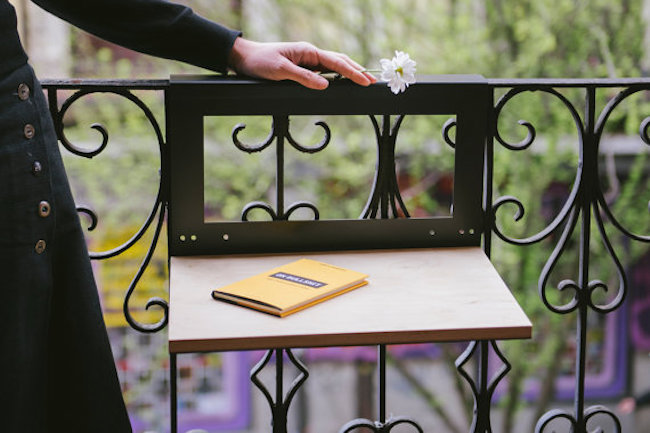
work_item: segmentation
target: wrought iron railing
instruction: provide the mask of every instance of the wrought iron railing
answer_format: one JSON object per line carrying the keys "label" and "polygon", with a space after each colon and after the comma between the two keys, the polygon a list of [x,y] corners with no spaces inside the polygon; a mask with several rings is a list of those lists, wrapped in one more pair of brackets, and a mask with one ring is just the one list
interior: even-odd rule
{"label": "wrought iron railing", "polygon": [[[538,419],[535,431],[541,433],[562,425],[561,431],[585,433],[607,418],[606,424],[616,431],[621,431],[621,423],[613,410],[603,405],[588,405],[586,401],[586,375],[588,318],[592,315],[608,315],[624,305],[628,291],[625,269],[611,240],[612,231],[630,242],[650,243],[650,235],[639,234],[622,223],[606,198],[602,187],[599,149],[606,126],[616,108],[631,95],[650,91],[650,79],[580,80],[548,80],[542,79],[510,80],[495,79],[486,81],[494,100],[488,115],[488,133],[486,137],[485,186],[483,197],[486,226],[482,229],[484,249],[489,256],[493,249],[494,236],[507,244],[524,247],[552,242],[552,251],[539,273],[538,286],[539,298],[550,315],[574,315],[576,340],[573,410],[550,409]],[[560,103],[569,115],[577,133],[578,155],[570,190],[560,209],[547,225],[534,234],[521,237],[507,234],[498,222],[507,207],[514,206],[517,210],[514,218],[517,222],[524,216],[524,204],[517,197],[509,195],[495,197],[494,173],[502,168],[494,163],[494,151],[529,152],[537,137],[537,128],[525,119],[519,122],[527,134],[522,141],[511,144],[500,130],[505,120],[500,117],[514,97],[535,92],[546,95]],[[132,101],[146,116],[157,139],[160,156],[160,180],[153,208],[136,234],[117,248],[91,254],[91,259],[102,260],[122,254],[149,232],[153,233],[151,243],[124,297],[124,314],[130,326],[141,332],[158,332],[166,326],[168,319],[167,301],[157,297],[149,300],[145,308],[156,306],[162,308],[162,318],[155,323],[139,323],[130,312],[132,295],[155,250],[167,213],[169,180],[169,150],[159,121],[134,91],[166,92],[170,83],[166,81],[47,80],[42,83],[48,94],[50,108],[61,144],[69,151],[82,157],[91,158],[101,153],[109,142],[109,134],[101,124],[92,125],[102,136],[102,143],[91,151],[78,148],[66,138],[64,124],[66,112],[72,104],[87,95],[98,93],[114,94]],[[468,383],[474,398],[472,432],[492,432],[490,413],[495,391],[511,368],[495,341],[471,342],[456,363],[457,371]],[[394,171],[384,169],[395,165],[393,160],[382,165],[383,174],[378,177],[361,217],[409,216],[399,193]],[[395,425],[406,423],[421,431],[419,424],[409,419],[386,420],[384,375],[386,363],[385,348],[380,347],[378,358],[380,421],[354,420],[344,426],[341,431],[351,431],[360,426],[378,432],[389,432]],[[272,409],[273,425],[286,425],[287,410],[297,388],[307,377],[307,370],[288,352],[289,358],[303,373],[284,399],[281,395],[274,400],[257,379],[257,374],[270,360],[272,352],[268,352],[252,372],[252,380],[264,393]],[[618,277],[616,288],[594,278],[590,243],[600,240]],[[548,287],[561,256],[574,253],[567,245],[577,241],[577,267],[573,273],[561,276],[556,288]],[[373,115],[372,122],[378,141],[390,139],[393,145],[402,116],[389,131],[390,119],[384,119],[383,131]],[[640,140],[650,146],[650,117],[646,117],[639,125]],[[243,211],[245,218],[252,209],[264,208],[275,218],[284,218],[290,215],[276,215],[264,205],[254,203]],[[444,141],[451,145],[450,130],[454,123],[447,123],[442,130]],[[254,151],[239,142],[237,135],[241,127],[233,132],[233,143],[246,152]],[[89,208],[78,208],[93,219],[89,231],[94,228],[98,216]],[[276,352],[277,375],[281,378],[282,351]],[[495,355],[502,360],[502,367],[496,371],[490,365]],[[567,301],[559,301],[554,292],[570,294]],[[73,91],[72,95],[61,101],[61,91]],[[466,369],[470,360],[475,361],[476,369]],[[330,131],[324,123],[327,142]],[[606,104],[599,111],[598,100]],[[600,301],[605,292],[611,295]],[[326,141],[315,148],[325,147]]]}
{"label": "wrought iron railing", "polygon": [[[573,411],[554,409],[544,414],[537,423],[536,432],[548,431],[548,427],[555,419],[564,419],[570,426],[567,431],[587,432],[590,420],[600,414],[610,417],[617,431],[621,431],[621,425],[615,412],[603,405],[586,406],[585,400],[587,323],[589,314],[610,314],[624,303],[628,289],[624,268],[613,247],[605,228],[605,219],[627,238],[640,242],[650,242],[650,236],[637,235],[621,224],[605,199],[600,180],[598,153],[605,126],[614,109],[630,95],[650,89],[648,80],[491,80],[494,88],[504,88],[508,91],[496,102],[493,114],[493,140],[508,149],[518,151],[528,149],[535,139],[535,128],[528,122],[520,122],[528,131],[527,138],[516,144],[507,143],[500,135],[496,123],[503,108],[515,96],[523,92],[544,92],[558,98],[570,113],[578,133],[579,157],[570,194],[562,208],[550,224],[534,235],[521,239],[510,237],[503,233],[493,221],[501,206],[507,203],[513,203],[519,208],[515,220],[523,216],[524,208],[516,197],[500,197],[493,201],[489,181],[486,202],[491,204],[488,210],[492,224],[486,238],[486,247],[489,252],[491,232],[506,242],[517,245],[530,245],[538,243],[552,235],[559,235],[552,253],[540,273],[538,288],[542,302],[552,314],[576,314],[575,394]],[[579,254],[577,270],[574,275],[565,275],[555,290],[570,291],[574,294],[569,301],[559,305],[549,300],[549,277],[560,257],[567,249],[567,244],[577,227],[578,231]],[[595,225],[618,276],[618,287],[611,288],[604,282],[591,277],[590,244],[592,240],[591,225]],[[597,91],[612,87],[624,87],[606,105],[601,112],[597,113]],[[584,105],[579,108],[560,92],[562,88],[578,89],[583,93]],[[593,294],[599,290],[612,291],[617,294],[603,303],[596,302]],[[638,129],[644,144],[650,145],[647,128],[650,118],[645,118]]]}

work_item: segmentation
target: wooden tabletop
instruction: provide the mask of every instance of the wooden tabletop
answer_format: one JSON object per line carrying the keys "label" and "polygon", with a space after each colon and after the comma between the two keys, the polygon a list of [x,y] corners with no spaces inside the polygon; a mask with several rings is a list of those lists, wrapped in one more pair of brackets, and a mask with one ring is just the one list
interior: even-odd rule
{"label": "wooden tabletop", "polygon": [[[488,259],[479,247],[356,251],[261,255],[214,256],[173,256],[170,263],[170,292],[169,351],[174,353],[304,347],[415,343],[443,341],[531,338],[532,325]],[[273,316],[211,299],[211,290],[294,260],[306,257],[369,274],[368,285],[283,318]]]}

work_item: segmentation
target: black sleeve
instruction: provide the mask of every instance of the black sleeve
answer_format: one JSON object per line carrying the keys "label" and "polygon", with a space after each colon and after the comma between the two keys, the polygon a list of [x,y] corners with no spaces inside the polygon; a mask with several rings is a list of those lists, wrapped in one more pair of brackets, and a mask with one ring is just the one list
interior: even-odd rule
{"label": "black sleeve", "polygon": [[228,56],[234,41],[241,33],[227,28],[196,15],[190,8],[162,0],[31,0],[42,8],[64,20],[103,39],[140,52],[160,57],[181,61],[212,70],[222,72],[226,70]]}

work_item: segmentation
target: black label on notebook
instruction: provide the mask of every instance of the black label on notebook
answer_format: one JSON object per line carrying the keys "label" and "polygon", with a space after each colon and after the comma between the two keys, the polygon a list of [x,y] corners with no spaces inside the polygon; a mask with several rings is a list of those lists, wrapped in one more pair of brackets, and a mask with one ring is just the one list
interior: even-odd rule
{"label": "black label on notebook", "polygon": [[269,276],[271,277],[292,282],[313,288],[319,288],[327,284],[317,281],[298,276],[283,272],[278,272]]}

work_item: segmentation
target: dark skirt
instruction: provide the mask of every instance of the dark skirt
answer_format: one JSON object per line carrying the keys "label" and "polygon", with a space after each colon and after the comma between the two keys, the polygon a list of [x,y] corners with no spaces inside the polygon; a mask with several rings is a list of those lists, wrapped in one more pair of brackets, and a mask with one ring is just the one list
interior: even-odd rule
{"label": "dark skirt", "polygon": [[30,67],[26,65],[0,78],[0,348],[0,432],[130,432],[131,428],[122,397],[83,234],[65,173],[47,104],[41,88]]}

